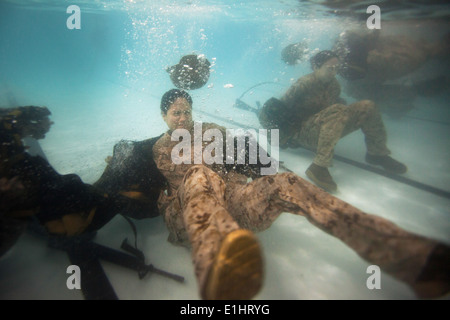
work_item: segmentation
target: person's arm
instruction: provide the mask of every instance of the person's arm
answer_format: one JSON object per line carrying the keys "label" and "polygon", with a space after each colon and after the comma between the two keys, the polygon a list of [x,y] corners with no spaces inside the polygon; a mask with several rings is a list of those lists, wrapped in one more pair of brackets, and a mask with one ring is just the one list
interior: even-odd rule
{"label": "person's arm", "polygon": [[340,96],[341,92],[341,88],[339,83],[337,79],[335,79],[332,81],[329,91],[330,89],[330,94],[332,98],[333,102],[329,105],[336,103],[347,105],[347,101],[343,98]]}
{"label": "person's arm", "polygon": [[[290,87],[281,100],[287,104],[287,110],[292,114],[289,118],[296,122],[300,119],[304,119],[322,110],[325,106],[321,105],[323,95],[328,94],[322,91],[323,86],[314,76],[312,73],[298,79],[296,83]],[[331,96],[335,97],[330,105],[337,102],[335,102],[340,92],[339,84],[336,82],[338,84],[337,88],[333,82]]]}
{"label": "person's arm", "polygon": [[310,81],[308,76],[305,76],[298,79],[285,93],[281,98],[280,100],[284,102],[288,106],[292,108],[292,109],[296,109],[296,106],[300,106],[303,107],[302,102],[308,91],[308,87]]}

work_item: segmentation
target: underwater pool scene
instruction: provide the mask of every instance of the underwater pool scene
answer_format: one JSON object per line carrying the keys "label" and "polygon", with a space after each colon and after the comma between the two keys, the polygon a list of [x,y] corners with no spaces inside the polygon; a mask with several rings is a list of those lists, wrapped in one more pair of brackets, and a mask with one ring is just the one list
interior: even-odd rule
{"label": "underwater pool scene", "polygon": [[[0,111],[21,106],[46,107],[50,112],[51,128],[41,140],[23,140],[30,148],[28,153],[42,155],[60,175],[76,174],[85,184],[94,184],[102,176],[115,145],[122,141],[140,141],[159,136],[168,130],[159,110],[163,93],[176,87],[175,66],[186,64],[181,58],[191,55],[208,61],[208,75],[199,86],[186,89],[193,99],[193,120],[216,123],[230,129],[263,129],[257,114],[271,97],[280,99],[298,79],[313,72],[310,59],[323,50],[331,50],[341,59],[342,67],[336,76],[346,106],[361,100],[371,100],[377,106],[384,124],[391,156],[407,166],[407,173],[390,173],[365,161],[366,143],[363,131],[357,130],[340,139],[334,149],[334,158],[329,171],[338,188],[332,195],[363,211],[383,218],[409,232],[450,245],[450,6],[446,1],[258,0],[235,1],[215,0],[168,1],[164,0],[0,0]],[[254,300],[421,300],[407,284],[382,271],[380,288],[368,288],[370,264],[344,243],[301,217],[285,212],[278,217],[269,228],[256,234],[263,251],[264,265],[264,283]],[[102,269],[117,298],[123,300],[201,300],[190,249],[168,242],[169,233],[162,216],[146,219],[132,219],[132,223],[118,214],[96,232],[92,242],[120,251],[124,239],[144,253],[146,264],[184,278],[182,282],[158,272],[149,272],[140,278],[137,271],[109,261],[101,261],[97,268]],[[74,264],[65,250],[49,244],[35,219],[12,240],[2,235],[0,247],[11,246],[0,257],[0,300],[79,300],[112,296],[87,296],[84,291],[67,289],[67,267]],[[279,149],[280,172],[290,171],[313,184],[306,172],[316,154],[307,148],[287,146]],[[380,9],[378,21],[374,11],[366,11],[373,4]],[[448,300],[449,293],[432,299]],[[6,192],[7,183],[1,182],[1,192]],[[4,195],[1,208],[8,207]]]}

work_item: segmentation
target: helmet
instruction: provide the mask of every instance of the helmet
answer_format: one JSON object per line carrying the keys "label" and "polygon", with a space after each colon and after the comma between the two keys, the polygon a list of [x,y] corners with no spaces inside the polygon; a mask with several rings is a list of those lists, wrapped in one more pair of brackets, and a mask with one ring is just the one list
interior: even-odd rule
{"label": "helmet", "polygon": [[197,89],[203,87],[207,82],[209,78],[210,72],[210,63],[204,55],[191,54],[183,56],[178,64],[167,68],[166,71],[170,74],[170,78],[173,84],[178,88],[188,90]]}

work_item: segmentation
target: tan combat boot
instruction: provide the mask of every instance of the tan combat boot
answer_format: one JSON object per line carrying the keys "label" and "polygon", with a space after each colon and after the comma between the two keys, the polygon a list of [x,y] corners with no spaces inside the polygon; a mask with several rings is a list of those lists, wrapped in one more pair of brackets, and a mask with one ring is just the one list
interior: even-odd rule
{"label": "tan combat boot", "polygon": [[314,163],[312,163],[309,167],[306,172],[307,177],[310,179],[318,186],[326,191],[330,192],[334,192],[337,191],[337,185],[332,178],[328,170],[328,168],[319,166]]}
{"label": "tan combat boot", "polygon": [[202,290],[202,298],[208,300],[247,300],[252,298],[258,293],[262,286],[263,280],[263,262],[262,253],[257,239],[251,231],[243,229],[238,229],[228,234],[223,241],[208,276],[204,290]]}

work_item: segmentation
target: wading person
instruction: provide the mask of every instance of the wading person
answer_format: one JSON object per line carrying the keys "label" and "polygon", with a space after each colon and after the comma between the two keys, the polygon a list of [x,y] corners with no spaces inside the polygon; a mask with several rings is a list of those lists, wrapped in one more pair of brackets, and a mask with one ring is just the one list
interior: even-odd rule
{"label": "wading person", "polygon": [[[174,243],[183,244],[192,248],[192,257],[201,297],[205,299],[249,299],[257,294],[263,283],[263,262],[261,249],[253,232],[265,230],[283,211],[302,216],[321,229],[338,238],[354,250],[364,259],[410,285],[420,297],[434,297],[449,291],[449,247],[434,241],[405,231],[383,218],[363,212],[320,189],[292,173],[282,173],[262,176],[258,171],[258,165],[248,165],[247,169],[225,165],[219,161],[214,163],[203,158],[201,162],[195,160],[199,146],[195,136],[195,125],[192,116],[192,100],[186,91],[174,89],[164,93],[161,102],[161,114],[169,129],[153,146],[153,157],[159,170],[167,180],[167,188],[161,192],[158,206],[170,233],[169,240]],[[225,135],[225,128],[206,122],[202,127],[202,138],[207,130],[213,129]],[[180,132],[190,132],[191,139],[182,150],[178,148],[180,143]],[[215,153],[208,147],[213,143],[213,139],[201,139],[201,150]],[[184,159],[182,164],[179,157]]]}
{"label": "wading person", "polygon": [[393,173],[400,174],[407,172],[407,167],[389,156],[390,151],[387,147],[387,134],[380,114],[374,103],[368,100],[362,100],[347,106],[340,96],[340,86],[336,78],[337,73],[340,63],[336,55],[330,51],[321,51],[310,60],[313,72],[297,80],[279,100],[274,98],[267,101],[259,115],[259,120],[262,126],[267,129],[276,128],[280,129],[280,147],[305,147],[314,151],[316,155],[306,172],[307,176],[317,185],[327,191],[332,192],[337,191],[337,186],[330,174],[328,169],[331,165],[335,146],[341,138],[354,131],[361,129],[365,137],[367,151],[365,159],[368,163],[381,166],[386,170]]}

